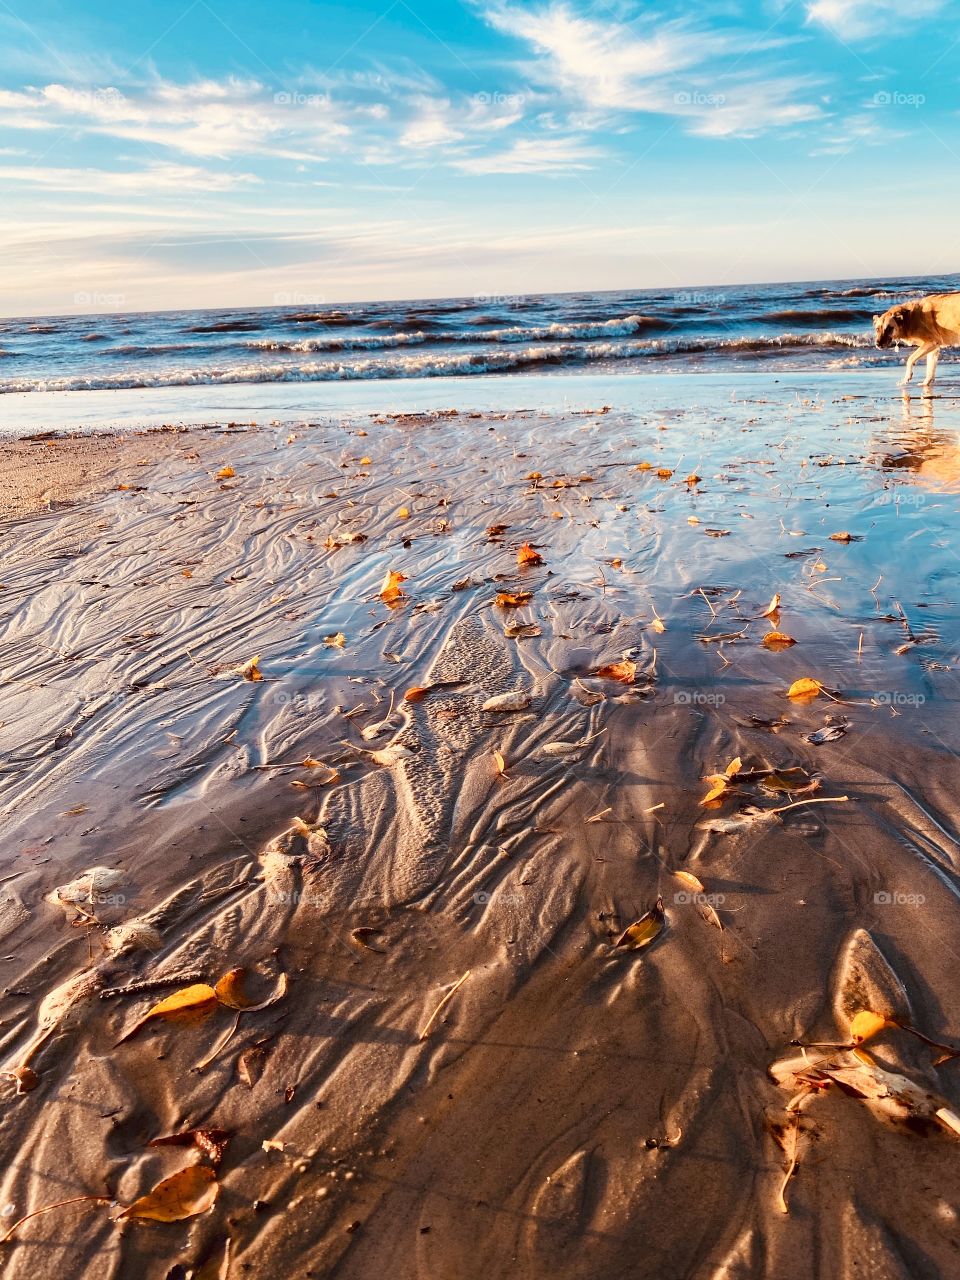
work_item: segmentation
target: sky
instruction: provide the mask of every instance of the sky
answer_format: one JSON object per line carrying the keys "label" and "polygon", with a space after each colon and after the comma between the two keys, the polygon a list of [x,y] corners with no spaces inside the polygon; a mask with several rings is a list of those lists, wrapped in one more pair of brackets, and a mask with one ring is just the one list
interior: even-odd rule
{"label": "sky", "polygon": [[945,0],[809,0],[655,5],[618,0],[355,0],[343,5],[307,0],[0,0],[0,315],[33,315],[239,306],[312,305],[385,298],[510,297],[557,291],[712,286],[749,282],[922,275],[960,269],[956,211],[960,204],[960,7]]}

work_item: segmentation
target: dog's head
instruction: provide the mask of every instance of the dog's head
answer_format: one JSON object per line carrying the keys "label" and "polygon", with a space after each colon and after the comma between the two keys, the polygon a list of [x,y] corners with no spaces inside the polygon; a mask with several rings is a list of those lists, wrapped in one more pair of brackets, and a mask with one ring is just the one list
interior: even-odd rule
{"label": "dog's head", "polygon": [[881,315],[874,315],[873,320],[876,345],[881,348],[889,348],[902,339],[904,335],[903,330],[907,321],[908,311],[902,304],[889,309]]}

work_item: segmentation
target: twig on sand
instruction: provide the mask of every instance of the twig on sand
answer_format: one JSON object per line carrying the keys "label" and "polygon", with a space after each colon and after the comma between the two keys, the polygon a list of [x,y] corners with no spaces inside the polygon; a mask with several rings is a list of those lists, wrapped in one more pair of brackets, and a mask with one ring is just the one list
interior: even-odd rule
{"label": "twig on sand", "polygon": [[807,799],[798,801],[773,809],[765,811],[774,814],[778,814],[797,807],[805,805],[823,803],[844,802],[849,801],[849,796],[844,795],[837,797],[820,797]]}
{"label": "twig on sand", "polygon": [[123,986],[105,988],[99,992],[99,999],[109,999],[122,995],[135,994],[161,988],[166,986],[196,983],[205,981],[205,975],[197,972],[179,972],[166,976],[137,981]]}
{"label": "twig on sand", "polygon": [[419,1034],[418,1039],[421,1040],[425,1039],[432,1025],[440,1013],[451,999],[456,992],[471,974],[472,970],[468,969],[462,976],[441,1000]]}
{"label": "twig on sand", "polygon": [[85,1195],[64,1200],[35,1210],[25,1215],[12,1225],[0,1239],[0,1245],[8,1242],[19,1227],[29,1220],[40,1215],[55,1209],[83,1202],[106,1204],[112,1203],[111,1198],[103,1196]]}

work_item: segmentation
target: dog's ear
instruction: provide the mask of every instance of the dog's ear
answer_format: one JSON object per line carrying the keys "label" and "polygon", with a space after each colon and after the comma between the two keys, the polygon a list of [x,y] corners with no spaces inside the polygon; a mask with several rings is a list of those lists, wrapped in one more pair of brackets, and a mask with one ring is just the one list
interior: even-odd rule
{"label": "dog's ear", "polygon": [[882,319],[882,314],[874,314],[872,318],[873,323],[875,327],[879,325]]}

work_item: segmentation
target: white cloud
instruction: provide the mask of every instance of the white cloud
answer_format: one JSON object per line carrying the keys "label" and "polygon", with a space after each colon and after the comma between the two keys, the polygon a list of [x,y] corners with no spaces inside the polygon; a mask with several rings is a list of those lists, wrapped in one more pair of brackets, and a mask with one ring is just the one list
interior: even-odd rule
{"label": "white cloud", "polygon": [[[552,0],[539,9],[521,9],[504,0],[498,0],[484,12],[485,20],[497,30],[528,43],[541,59],[531,70],[584,109],[576,124],[570,113],[567,127],[600,129],[624,113],[648,113],[685,118],[690,132],[705,136],[750,136],[820,116],[821,107],[802,98],[811,85],[797,78],[768,76],[750,82],[736,68],[750,57],[751,64],[780,41],[743,32],[699,30],[687,22],[644,20],[641,36],[633,24],[579,16],[565,0]],[[725,72],[724,61],[733,58],[732,66]]]}
{"label": "white cloud", "polygon": [[881,33],[898,23],[904,25],[935,14],[943,7],[944,0],[815,0],[807,6],[808,20],[828,27],[840,37],[848,39],[863,39]]}
{"label": "white cloud", "polygon": [[49,190],[76,192],[99,192],[135,195],[146,193],[197,191],[205,193],[224,191],[259,181],[254,175],[230,173],[226,174],[211,173],[199,167],[175,164],[157,163],[136,171],[116,171],[88,168],[62,168],[31,166],[0,166],[0,181],[18,182]]}
{"label": "white cloud", "polygon": [[464,172],[475,174],[519,174],[528,173],[557,174],[592,168],[602,154],[574,139],[550,138],[524,138],[517,140],[507,149],[495,154],[467,158],[454,161],[455,167]]}

